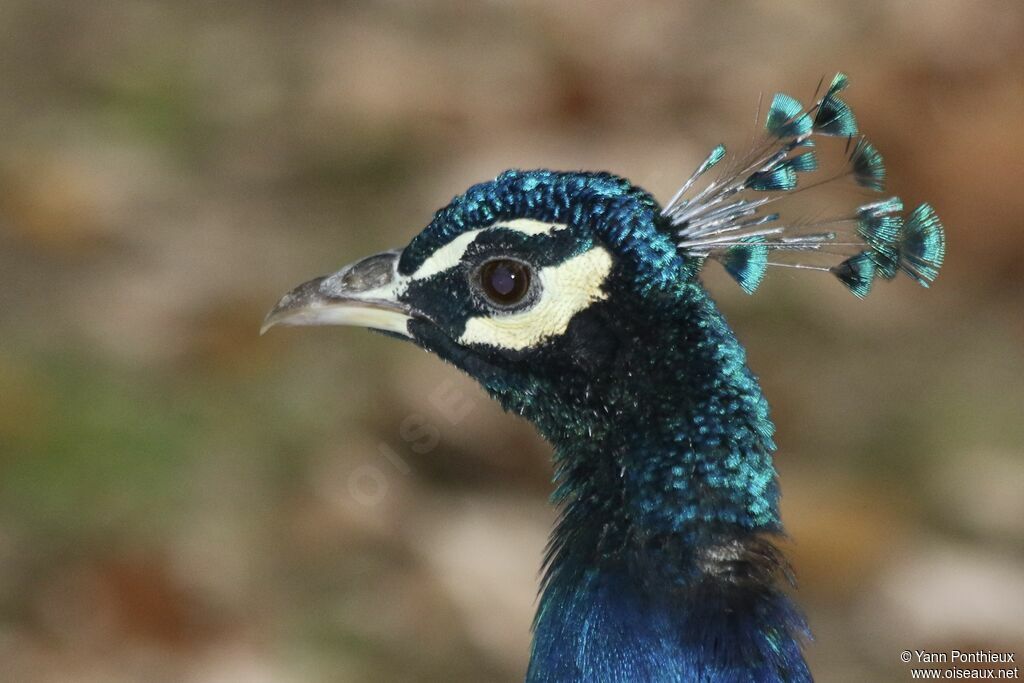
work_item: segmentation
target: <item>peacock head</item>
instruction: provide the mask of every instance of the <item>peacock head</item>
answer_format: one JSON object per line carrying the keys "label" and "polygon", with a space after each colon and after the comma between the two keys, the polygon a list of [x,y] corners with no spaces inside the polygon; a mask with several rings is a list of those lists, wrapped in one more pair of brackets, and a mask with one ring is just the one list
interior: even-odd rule
{"label": "peacock head", "polygon": [[532,171],[507,171],[492,181],[474,186],[438,212],[430,224],[402,249],[370,256],[327,276],[306,282],[284,297],[264,324],[347,324],[364,326],[409,339],[469,373],[497,398],[526,410],[525,401],[576,391],[595,384],[602,371],[659,302],[683,298],[694,281],[694,263],[678,252],[669,232],[664,230],[653,197],[621,178],[603,173]]}
{"label": "peacock head", "polygon": [[[899,198],[863,203],[851,213],[816,221],[791,221],[772,211],[775,202],[796,192],[800,176],[818,170],[817,140],[835,136],[848,144],[842,168],[811,186],[848,177],[867,190],[882,191],[885,173],[881,155],[858,134],[853,114],[839,95],[848,82],[840,73],[808,109],[786,94],[776,94],[768,110],[763,138],[746,154],[729,158],[723,145],[716,147],[671,200],[661,207],[651,195],[622,178],[601,172],[508,171],[455,197],[406,247],[364,258],[332,274],[306,282],[287,294],[267,316],[263,330],[275,325],[358,325],[408,339],[468,372],[508,407],[529,414],[535,404],[551,400],[597,410],[614,406],[616,390],[607,382],[644,381],[651,349],[669,344],[685,353],[688,341],[704,338],[696,328],[720,325],[697,276],[706,261],[717,260],[748,294],[756,289],[770,264],[830,272],[858,297],[865,297],[877,277],[892,279],[901,270],[926,286],[935,276],[945,253],[942,228],[930,206],[922,205],[904,221]],[[619,391],[626,402],[636,397]],[[793,263],[793,254],[809,257]]]}

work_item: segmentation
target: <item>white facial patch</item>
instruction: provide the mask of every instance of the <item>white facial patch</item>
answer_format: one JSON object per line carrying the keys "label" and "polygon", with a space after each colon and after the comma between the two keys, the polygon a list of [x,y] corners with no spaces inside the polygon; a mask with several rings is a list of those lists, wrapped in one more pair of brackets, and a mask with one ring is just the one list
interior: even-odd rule
{"label": "white facial patch", "polygon": [[541,287],[540,297],[530,308],[506,315],[499,314],[469,318],[459,342],[463,344],[479,344],[514,350],[521,350],[539,344],[544,340],[564,333],[573,317],[596,301],[608,297],[602,287],[612,267],[612,257],[604,247],[595,247],[558,265],[541,268],[535,275]]}
{"label": "white facial patch", "polygon": [[524,218],[520,218],[507,221],[499,222],[484,228],[468,231],[460,234],[451,241],[438,249],[426,259],[412,275],[410,279],[415,280],[425,279],[454,267],[460,263],[466,251],[480,233],[497,228],[502,228],[531,235],[549,234],[557,230],[568,229],[566,224],[550,223]]}

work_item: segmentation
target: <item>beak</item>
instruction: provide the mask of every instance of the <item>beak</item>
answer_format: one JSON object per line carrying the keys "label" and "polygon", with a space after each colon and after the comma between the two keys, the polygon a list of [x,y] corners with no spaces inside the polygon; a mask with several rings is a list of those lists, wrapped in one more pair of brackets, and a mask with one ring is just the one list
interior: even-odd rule
{"label": "beak", "polygon": [[276,325],[310,326],[315,325],[347,325],[365,327],[410,336],[407,324],[413,317],[424,317],[397,299],[405,287],[405,279],[397,273],[397,264],[401,252],[396,250],[373,255],[350,265],[331,275],[317,278],[300,285],[284,296],[264,319],[260,335]]}

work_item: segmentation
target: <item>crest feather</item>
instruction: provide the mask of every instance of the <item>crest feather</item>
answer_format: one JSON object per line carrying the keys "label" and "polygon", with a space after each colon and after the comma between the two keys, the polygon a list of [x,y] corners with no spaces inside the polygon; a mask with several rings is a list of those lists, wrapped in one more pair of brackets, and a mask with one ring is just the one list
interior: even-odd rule
{"label": "crest feather", "polygon": [[[923,203],[904,220],[902,202],[897,196],[860,205],[849,213],[822,220],[807,220],[765,210],[768,205],[802,191],[847,178],[866,190],[882,192],[887,175],[881,153],[859,133],[851,107],[837,95],[848,87],[849,78],[841,72],[834,77],[822,96],[806,109],[798,100],[784,93],[774,94],[765,119],[763,136],[748,154],[735,158],[719,168],[726,155],[725,145],[717,145],[660,212],[681,253],[702,263],[709,259],[718,261],[747,294],[756,290],[769,265],[830,272],[858,297],[867,296],[875,277],[891,279],[902,271],[925,287],[935,279],[944,259],[945,241],[942,225],[931,206]],[[849,152],[842,167],[822,179],[800,186],[801,176],[819,171],[815,140],[820,137],[846,137]],[[814,255],[815,260],[808,262],[786,260],[799,253]],[[721,168],[713,179],[705,180],[710,170]],[[779,260],[771,260],[772,253],[779,253]]]}

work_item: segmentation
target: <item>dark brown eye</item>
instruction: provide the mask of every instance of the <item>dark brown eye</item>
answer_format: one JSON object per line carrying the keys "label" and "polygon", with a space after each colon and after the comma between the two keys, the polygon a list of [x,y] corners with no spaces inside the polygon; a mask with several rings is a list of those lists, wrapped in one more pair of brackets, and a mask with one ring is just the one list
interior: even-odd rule
{"label": "dark brown eye", "polygon": [[486,262],[480,269],[479,274],[481,287],[486,297],[499,306],[507,306],[515,304],[521,301],[529,291],[531,275],[529,267],[525,263],[509,259],[497,259]]}

